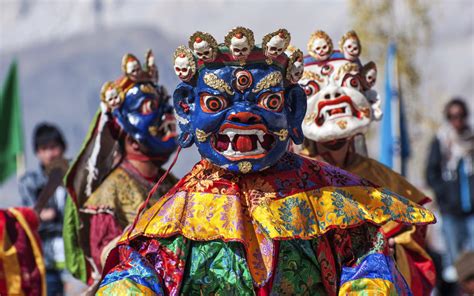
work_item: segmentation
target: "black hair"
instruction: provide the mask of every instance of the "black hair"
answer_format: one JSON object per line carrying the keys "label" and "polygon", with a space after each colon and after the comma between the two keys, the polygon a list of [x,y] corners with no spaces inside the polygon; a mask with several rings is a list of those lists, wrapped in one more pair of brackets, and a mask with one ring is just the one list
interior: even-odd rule
{"label": "black hair", "polygon": [[46,145],[52,142],[59,144],[65,151],[66,149],[66,143],[62,134],[60,130],[55,126],[51,124],[47,123],[39,123],[35,128],[33,138],[33,146],[35,152],[37,152],[40,146]]}
{"label": "black hair", "polygon": [[444,112],[445,118],[449,120],[449,111],[451,108],[452,107],[456,105],[460,107],[463,111],[464,118],[467,118],[469,115],[469,110],[466,103],[464,99],[460,97],[454,97],[445,105]]}

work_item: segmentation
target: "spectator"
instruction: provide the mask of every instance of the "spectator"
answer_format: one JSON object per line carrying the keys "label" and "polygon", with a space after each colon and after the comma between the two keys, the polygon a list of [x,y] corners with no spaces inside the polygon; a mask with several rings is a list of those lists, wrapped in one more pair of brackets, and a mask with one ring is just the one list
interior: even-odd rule
{"label": "spectator", "polygon": [[443,260],[444,269],[443,276],[447,281],[456,281],[456,273],[453,265],[462,250],[474,250],[474,179],[473,170],[474,140],[473,133],[468,123],[469,111],[463,99],[453,98],[445,107],[445,117],[447,122],[439,129],[431,145],[426,172],[428,183],[434,190],[441,213],[442,227],[448,251]]}
{"label": "spectator", "polygon": [[458,259],[455,264],[455,265],[459,279],[459,282],[461,290],[461,295],[474,295],[474,252],[468,252],[462,254]]}
{"label": "spectator", "polygon": [[[63,218],[63,214],[66,197],[66,192],[64,187],[60,186],[56,190],[54,194],[48,201],[46,205],[40,213],[40,222],[39,233],[42,243],[46,269],[47,289],[48,295],[64,295],[64,288],[61,274],[64,267],[64,249],[62,236]],[[56,160],[63,157],[66,148],[66,144],[60,131],[55,126],[45,123],[41,123],[35,128],[34,135],[34,151],[40,163],[40,169],[28,172],[20,179],[19,186],[20,193],[22,200],[24,206],[32,207],[36,204],[39,194],[47,182],[46,168]]]}

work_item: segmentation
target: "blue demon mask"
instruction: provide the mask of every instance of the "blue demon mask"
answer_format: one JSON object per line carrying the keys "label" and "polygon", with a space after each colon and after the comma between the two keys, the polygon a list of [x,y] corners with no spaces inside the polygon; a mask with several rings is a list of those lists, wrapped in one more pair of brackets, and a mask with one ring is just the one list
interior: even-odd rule
{"label": "blue demon mask", "polygon": [[[213,37],[206,33],[198,32],[191,37],[190,46],[194,52],[184,47],[178,48],[175,54],[175,71],[183,81],[174,92],[174,104],[182,133],[179,138],[180,145],[187,147],[195,143],[201,155],[215,164],[233,171],[245,173],[263,170],[273,165],[287,150],[291,138],[296,143],[301,143],[303,139],[301,125],[306,109],[306,97],[302,88],[296,83],[302,73],[301,52],[297,50],[290,58],[283,52],[289,42],[289,33],[284,29],[265,36],[262,48],[252,45],[253,34],[250,30],[240,27],[231,31],[226,38],[226,46],[218,47]],[[272,43],[277,44],[270,49]]]}
{"label": "blue demon mask", "polygon": [[129,135],[146,148],[147,155],[162,157],[164,161],[173,153],[177,145],[175,137],[175,120],[172,108],[168,101],[169,97],[164,88],[156,85],[157,73],[151,53],[147,53],[147,64],[144,70],[138,61],[134,56],[129,54],[125,56],[122,62],[122,66],[125,76],[115,82],[109,82],[104,85],[102,92],[103,101],[107,105],[116,121],[125,133]]}

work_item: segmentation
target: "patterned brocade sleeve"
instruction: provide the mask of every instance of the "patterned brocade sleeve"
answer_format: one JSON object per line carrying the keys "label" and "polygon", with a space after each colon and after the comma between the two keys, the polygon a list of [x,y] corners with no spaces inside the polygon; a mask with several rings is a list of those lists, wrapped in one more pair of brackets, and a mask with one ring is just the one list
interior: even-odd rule
{"label": "patterned brocade sleeve", "polygon": [[[364,295],[412,295],[412,294],[405,280],[396,267],[395,262],[392,256],[388,255],[388,245],[386,240],[377,226],[367,225],[356,228],[342,231],[346,233],[335,232],[336,245],[338,238],[343,242],[339,244],[341,249],[336,251],[336,255],[341,267],[341,273],[339,295],[353,295],[361,293]],[[341,236],[349,237],[349,239],[345,239]]]}
{"label": "patterned brocade sleeve", "polygon": [[97,295],[178,295],[180,290],[180,283],[182,283],[185,266],[185,261],[188,255],[190,245],[189,241],[180,236],[169,239],[150,239],[140,238],[127,244],[118,245],[109,255],[105,268],[104,277],[100,285]]}
{"label": "patterned brocade sleeve", "polygon": [[96,295],[165,295],[163,289],[162,280],[159,274],[154,269],[152,264],[144,257],[138,251],[127,245],[119,245],[116,250],[122,261],[109,272],[105,276]]}

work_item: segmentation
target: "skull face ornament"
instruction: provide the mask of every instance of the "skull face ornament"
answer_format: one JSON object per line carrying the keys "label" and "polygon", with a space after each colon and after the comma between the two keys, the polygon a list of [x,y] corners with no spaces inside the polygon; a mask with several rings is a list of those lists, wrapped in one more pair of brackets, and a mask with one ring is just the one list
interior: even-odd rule
{"label": "skull face ornament", "polygon": [[196,71],[196,66],[193,55],[190,50],[184,47],[179,47],[176,51],[174,57],[174,69],[176,74],[181,80],[185,81],[189,81],[194,75]]}
{"label": "skull face ornament", "polygon": [[237,27],[229,32],[225,38],[225,44],[229,49],[234,59],[239,61],[243,66],[245,63],[245,61],[252,50],[255,44],[253,32],[251,30],[241,27]]}
{"label": "skull face ornament", "polygon": [[263,48],[265,52],[265,55],[271,59],[274,59],[281,55],[288,47],[291,40],[291,36],[286,29],[281,29],[277,31],[269,34],[264,37],[262,43]]}
{"label": "skull face ornament", "polygon": [[106,104],[106,105],[109,110],[113,110],[117,108],[122,104],[123,100],[123,94],[120,90],[115,84],[111,82],[108,82],[103,85],[101,92],[101,101]]}
{"label": "skull face ornament", "polygon": [[227,59],[230,47],[219,47],[219,53],[211,68],[201,65],[195,79],[179,84],[173,95],[175,108],[182,133],[179,138],[179,143],[185,148],[195,143],[201,155],[217,165],[236,172],[247,173],[263,170],[273,165],[286,152],[290,139],[297,143],[301,143],[302,139],[301,123],[305,113],[305,96],[301,87],[286,79],[290,58],[284,53],[271,65],[267,65],[265,52],[261,47],[255,47],[247,56],[252,59],[252,64],[243,66],[237,61]]}
{"label": "skull face ornament", "polygon": [[291,55],[287,71],[287,79],[293,83],[298,83],[298,81],[302,78],[304,71],[303,52],[302,54],[301,50],[297,49]]}
{"label": "skull face ornament", "polygon": [[357,35],[354,31],[349,31],[341,38],[340,45],[340,49],[343,53],[344,54],[344,58],[348,60],[353,61],[357,60],[361,52],[361,48],[359,39]]}
{"label": "skull face ornament", "polygon": [[122,61],[123,68],[123,72],[132,79],[135,80],[139,79],[139,77],[141,70],[141,66],[139,60],[134,56],[130,54],[126,54],[128,55],[125,55]]}
{"label": "skull face ornament", "polygon": [[360,133],[365,133],[372,121],[381,117],[374,115],[375,104],[378,100],[376,92],[370,89],[374,85],[367,80],[369,73],[374,74],[375,64],[371,62],[361,68],[359,60],[355,61],[347,58],[341,53],[336,50],[330,58],[323,62],[310,56],[305,58],[305,73],[299,84],[304,88],[307,95],[308,108],[302,128],[306,138],[318,142],[326,142],[350,137]]}
{"label": "skull face ornament", "polygon": [[328,59],[332,53],[333,49],[333,45],[331,40],[325,32],[321,31],[317,31],[311,35],[310,39],[308,43],[308,53],[318,61],[324,61]]}
{"label": "skull face ornament", "polygon": [[362,70],[365,80],[367,84],[367,88],[371,88],[375,85],[377,76],[377,71],[375,63],[372,62],[372,63],[367,64]]}
{"label": "skull face ornament", "polygon": [[215,59],[217,52],[217,42],[210,34],[198,31],[191,36],[188,45],[193,51],[197,58],[205,62],[211,62]]}
{"label": "skull face ornament", "polygon": [[146,62],[146,71],[150,78],[151,77],[152,78],[154,83],[157,83],[159,78],[158,70],[155,63],[155,58],[153,53],[150,49],[145,56]]}

